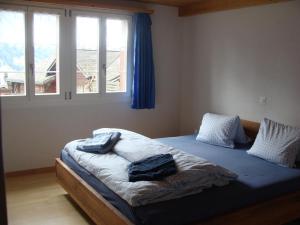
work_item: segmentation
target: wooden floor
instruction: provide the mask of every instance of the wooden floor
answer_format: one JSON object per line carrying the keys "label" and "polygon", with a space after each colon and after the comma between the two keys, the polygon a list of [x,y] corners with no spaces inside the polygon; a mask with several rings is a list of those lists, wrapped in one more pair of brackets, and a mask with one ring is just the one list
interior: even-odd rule
{"label": "wooden floor", "polygon": [[30,175],[18,177],[9,177],[6,182],[9,225],[94,225],[69,197],[57,182],[54,173],[44,173],[42,174]]}
{"label": "wooden floor", "polygon": [[[54,173],[44,173],[40,174],[30,175],[7,178],[6,184],[7,188],[8,215],[9,219],[9,225],[95,225],[70,198],[57,182]],[[299,225],[300,221],[296,221],[288,225]]]}

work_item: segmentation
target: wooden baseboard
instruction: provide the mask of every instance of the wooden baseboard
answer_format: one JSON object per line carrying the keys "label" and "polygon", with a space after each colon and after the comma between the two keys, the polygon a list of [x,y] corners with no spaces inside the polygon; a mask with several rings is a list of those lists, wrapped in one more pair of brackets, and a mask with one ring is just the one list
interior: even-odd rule
{"label": "wooden baseboard", "polygon": [[46,167],[42,168],[39,168],[27,170],[18,171],[14,171],[5,173],[5,176],[8,177],[13,177],[20,176],[31,175],[43,173],[55,172],[55,167]]}

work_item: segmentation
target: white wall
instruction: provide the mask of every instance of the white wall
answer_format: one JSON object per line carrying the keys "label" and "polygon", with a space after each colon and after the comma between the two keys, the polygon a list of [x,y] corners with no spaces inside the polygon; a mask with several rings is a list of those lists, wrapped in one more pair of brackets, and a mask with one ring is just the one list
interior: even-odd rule
{"label": "white wall", "polygon": [[[243,118],[259,121],[264,117],[268,117],[286,123],[300,126],[300,0],[290,2],[219,12],[183,18],[183,46],[181,80],[181,97],[180,126],[182,134],[191,132],[199,126],[203,113],[209,111],[230,114],[238,114]],[[261,106],[258,102],[260,96],[267,96],[267,104]]]}
{"label": "white wall", "polygon": [[6,171],[13,171],[52,166],[54,165],[54,158],[59,156],[60,151],[67,142],[73,139],[87,137],[91,135],[92,130],[102,127],[118,127],[137,131],[152,137],[156,137],[178,135],[179,131],[179,62],[180,58],[177,49],[180,44],[178,35],[179,31],[178,23],[177,10],[171,7],[153,6],[155,12],[152,16],[153,41],[156,79],[157,106],[155,110],[134,110],[130,109],[129,100],[125,101],[112,102],[99,100],[99,104],[79,103],[75,103],[71,101],[67,101],[60,103],[52,103],[48,105],[47,103],[35,104],[29,102],[21,107],[7,107],[3,105],[2,112],[4,151],[4,160]]}
{"label": "white wall", "polygon": [[[29,103],[21,107],[2,107],[3,130],[5,165],[6,171],[22,170],[41,167],[52,166],[62,147],[70,140],[89,136],[92,130],[101,127],[119,127],[136,131],[152,137],[170,136],[189,133],[198,128],[203,113],[208,111],[231,114],[238,114],[243,118],[257,121],[266,116],[283,122],[300,126],[300,105],[298,100],[300,94],[300,21],[300,0],[289,2],[214,13],[184,18],[178,18],[176,8],[152,5],[155,11],[152,20],[154,55],[156,76],[157,106],[155,110],[132,110],[129,106],[129,101],[112,102],[101,100],[96,104],[67,101],[62,103],[40,104]],[[267,105],[261,105],[257,102],[260,96],[267,96]]]}

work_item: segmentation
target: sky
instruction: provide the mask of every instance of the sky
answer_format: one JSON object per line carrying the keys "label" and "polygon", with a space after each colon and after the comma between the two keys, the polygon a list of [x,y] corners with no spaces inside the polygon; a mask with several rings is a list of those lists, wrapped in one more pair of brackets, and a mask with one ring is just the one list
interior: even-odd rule
{"label": "sky", "polygon": [[[7,44],[23,49],[25,48],[25,21],[24,23],[25,13],[18,11],[19,12],[6,11],[0,10],[0,44]],[[59,22],[59,17],[55,15],[35,13],[34,16],[34,42],[35,48],[45,48],[51,46],[51,48],[55,49],[58,43],[59,30],[57,26]],[[82,49],[90,49],[94,50],[98,49],[99,27],[99,19],[90,17],[77,17],[76,22],[77,20],[76,26],[77,30],[76,34],[77,44],[77,48]],[[106,21],[107,27],[107,50],[118,50],[126,48],[127,42],[127,22],[121,20],[109,19]],[[14,57],[13,62],[17,64],[24,64],[25,60],[25,56]],[[1,71],[9,69],[6,65],[0,65],[0,72]],[[0,64],[2,59],[0,53]]]}
{"label": "sky", "polygon": [[8,43],[24,45],[25,28],[24,23],[24,13],[20,12],[12,12],[0,10],[0,31],[1,29],[0,36],[0,43]]}
{"label": "sky", "polygon": [[[5,11],[0,11],[0,44],[7,44],[11,46],[14,46],[20,49],[25,51],[25,41],[24,36],[25,38],[24,17],[24,13],[19,12],[13,13]],[[18,55],[20,54],[10,57],[5,56],[7,60],[7,58],[11,58],[13,64],[17,65],[21,68],[25,68],[25,55]],[[4,51],[0,51],[0,71],[13,71],[13,68],[6,64],[4,59],[2,59],[2,54],[4,54]]]}
{"label": "sky", "polygon": [[[90,17],[78,17],[77,20],[77,48],[82,49],[97,49],[98,45],[99,23],[99,19]],[[109,19],[106,21],[107,27],[106,35],[107,43],[107,50],[119,50],[127,46],[127,32],[124,36],[124,29],[127,29],[127,24],[125,21]]]}
{"label": "sky", "polygon": [[[23,12],[16,12],[6,11],[0,10],[0,30],[6,32],[0,32],[0,42],[4,43],[15,44],[24,44],[25,27],[24,20],[25,16]],[[56,40],[53,38],[53,34],[58,35],[58,31],[57,27],[58,21],[58,16],[47,14],[38,14],[38,13],[34,15],[34,25],[36,32],[34,32],[34,40],[41,45],[55,44]],[[97,42],[99,30],[99,22],[98,18],[86,17],[77,17],[77,39],[79,44],[80,42],[79,48],[95,48]],[[124,29],[127,25],[124,21],[112,19],[107,19],[107,44],[109,49],[120,49],[126,43],[128,35],[124,36]]]}

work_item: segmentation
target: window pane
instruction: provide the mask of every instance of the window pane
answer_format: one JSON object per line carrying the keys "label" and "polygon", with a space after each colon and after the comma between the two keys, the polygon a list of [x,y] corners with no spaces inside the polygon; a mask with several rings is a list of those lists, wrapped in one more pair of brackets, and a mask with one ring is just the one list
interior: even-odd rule
{"label": "window pane", "polygon": [[25,16],[24,12],[6,11],[0,10],[0,74],[0,96],[9,96],[24,95],[26,94],[25,63]]}
{"label": "window pane", "polygon": [[81,94],[86,93],[99,93],[99,31],[99,18],[83,17],[77,17],[76,20],[76,79],[77,93]]}
{"label": "window pane", "polygon": [[48,94],[59,94],[59,15],[46,14],[38,13],[34,13],[34,24],[33,28],[34,42],[34,63],[35,85],[35,95]]}
{"label": "window pane", "polygon": [[106,92],[126,92],[127,65],[127,50],[128,28],[128,24],[127,20],[113,19],[107,19],[106,24],[106,84]]}

